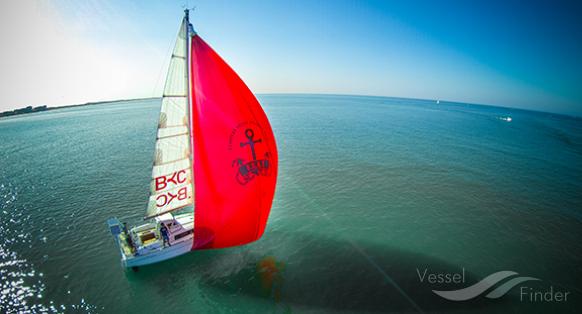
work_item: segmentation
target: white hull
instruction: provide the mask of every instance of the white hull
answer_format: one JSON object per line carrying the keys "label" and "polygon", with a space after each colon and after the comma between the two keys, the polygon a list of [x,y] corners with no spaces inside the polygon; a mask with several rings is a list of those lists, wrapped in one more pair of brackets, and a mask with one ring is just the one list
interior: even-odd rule
{"label": "white hull", "polygon": [[183,241],[170,246],[160,248],[145,255],[141,255],[126,257],[126,255],[122,253],[122,265],[129,268],[147,265],[156,263],[176,257],[182,255],[191,251],[193,241],[192,239],[188,241]]}
{"label": "white hull", "polygon": [[[182,255],[191,251],[193,244],[193,212],[175,215],[167,214],[157,217],[151,222],[135,227],[125,232],[120,222],[115,218],[110,219],[108,223],[120,250],[122,266],[130,268],[147,265],[156,263]],[[164,243],[160,230],[160,224],[166,225],[168,230],[168,243]]]}

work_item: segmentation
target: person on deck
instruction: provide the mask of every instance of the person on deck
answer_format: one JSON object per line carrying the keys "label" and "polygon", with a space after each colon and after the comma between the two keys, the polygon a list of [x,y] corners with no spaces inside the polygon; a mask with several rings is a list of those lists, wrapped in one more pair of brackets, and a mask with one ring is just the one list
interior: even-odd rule
{"label": "person on deck", "polygon": [[164,247],[167,243],[168,246],[171,246],[169,239],[168,230],[164,223],[161,223],[160,232],[162,236],[164,245]]}
{"label": "person on deck", "polygon": [[123,233],[124,231],[126,238],[125,236],[128,246],[129,246],[132,253],[135,253],[135,247],[130,233],[129,232],[126,221],[123,224]]}

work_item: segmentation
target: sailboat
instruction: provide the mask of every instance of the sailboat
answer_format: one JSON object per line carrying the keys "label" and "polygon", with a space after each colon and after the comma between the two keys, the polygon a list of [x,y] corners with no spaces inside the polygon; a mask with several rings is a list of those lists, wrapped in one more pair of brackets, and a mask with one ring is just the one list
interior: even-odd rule
{"label": "sailboat", "polygon": [[189,21],[189,11],[185,10],[170,62],[163,93],[155,146],[149,197],[147,204],[144,224],[129,228],[114,217],[107,220],[108,226],[120,250],[122,266],[131,268],[161,262],[196,250],[224,248],[243,245],[258,240],[264,232],[272,204],[276,184],[278,160],[275,138],[268,120],[258,101],[246,85],[218,54],[195,32]]}

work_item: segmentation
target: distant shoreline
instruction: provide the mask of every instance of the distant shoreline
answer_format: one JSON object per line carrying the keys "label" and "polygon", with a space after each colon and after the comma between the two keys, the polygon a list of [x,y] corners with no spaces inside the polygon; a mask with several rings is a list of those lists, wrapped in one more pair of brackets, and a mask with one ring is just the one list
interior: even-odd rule
{"label": "distant shoreline", "polygon": [[[51,107],[46,106],[46,105],[35,107],[30,106],[8,111],[0,112],[0,119],[7,117],[31,113],[77,107],[88,106],[112,103],[159,99],[163,97],[148,97],[144,98],[122,99],[106,101],[89,102],[81,104],[66,105]],[[436,102],[436,99],[430,99],[390,96],[370,95],[348,94],[322,93],[259,93],[255,96],[324,96],[331,97],[335,96],[358,97],[365,97],[384,98],[405,100],[430,101]],[[546,114],[562,116],[578,120],[582,119],[582,116],[578,116],[573,114],[561,113],[537,110],[498,105],[472,103],[468,103],[457,101],[444,100],[440,99],[439,103],[443,105],[466,105],[492,107],[507,110],[511,110],[531,112],[542,114]]]}
{"label": "distant shoreline", "polygon": [[81,104],[65,105],[61,106],[49,107],[45,105],[35,107],[29,106],[8,111],[0,112],[0,118],[9,117],[27,114],[54,110],[86,106],[88,106],[112,103],[121,102],[137,101],[144,100],[158,99],[162,97],[149,97],[147,98],[121,99],[117,100],[103,101],[93,102],[89,102]]}

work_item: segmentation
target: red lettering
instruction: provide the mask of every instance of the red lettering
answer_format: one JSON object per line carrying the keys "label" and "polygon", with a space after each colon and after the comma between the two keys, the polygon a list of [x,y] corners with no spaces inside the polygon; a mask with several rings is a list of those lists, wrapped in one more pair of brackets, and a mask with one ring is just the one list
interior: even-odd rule
{"label": "red lettering", "polygon": [[166,188],[167,184],[166,181],[166,177],[164,176],[160,176],[162,177],[156,177],[155,180],[156,191],[158,191]]}
{"label": "red lettering", "polygon": [[176,185],[186,182],[187,177],[186,174],[186,170],[181,170],[177,172],[173,172],[169,178],[166,176],[155,177],[155,185],[156,191],[159,191],[165,189],[168,185],[168,183],[172,183]]}
{"label": "red lettering", "polygon": [[[167,201],[167,196],[164,194],[160,194],[156,199],[156,206],[158,207],[162,207],[166,205]],[[157,202],[161,199],[163,198],[163,203],[161,204]]]}
{"label": "red lettering", "polygon": [[176,173],[175,171],[168,180],[168,181],[174,183],[172,184],[177,184],[176,179],[175,181]]}
{"label": "red lettering", "polygon": [[178,200],[182,200],[186,199],[188,195],[187,194],[187,189],[186,187],[182,187],[178,192],[177,194],[178,198]]}
{"label": "red lettering", "polygon": [[[180,183],[184,183],[186,180],[186,170],[179,170],[181,171],[177,172],[177,181]],[[184,177],[181,176],[183,173]]]}
{"label": "red lettering", "polygon": [[159,207],[163,207],[170,204],[174,199],[183,200],[189,197],[187,191],[188,193],[187,187],[181,187],[176,194],[172,194],[171,192],[166,192],[168,193],[158,195],[156,199],[156,206]]}

